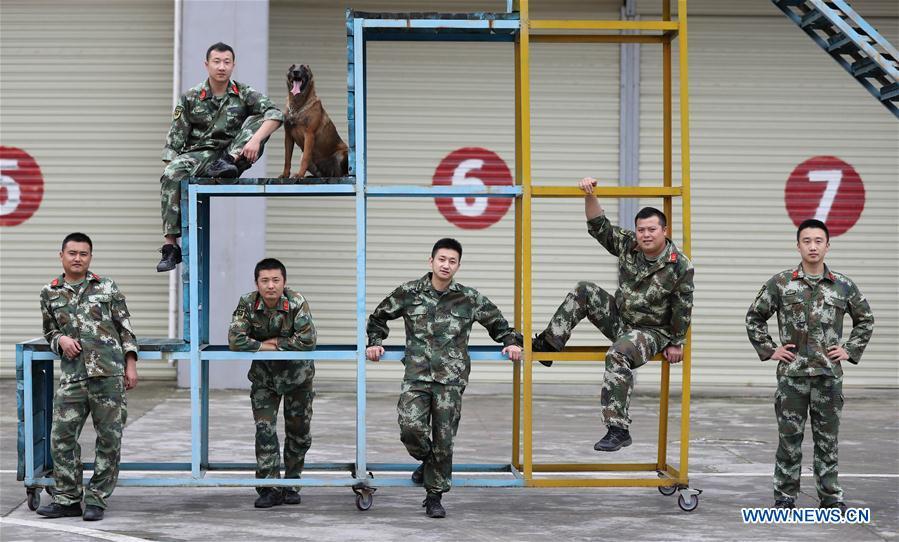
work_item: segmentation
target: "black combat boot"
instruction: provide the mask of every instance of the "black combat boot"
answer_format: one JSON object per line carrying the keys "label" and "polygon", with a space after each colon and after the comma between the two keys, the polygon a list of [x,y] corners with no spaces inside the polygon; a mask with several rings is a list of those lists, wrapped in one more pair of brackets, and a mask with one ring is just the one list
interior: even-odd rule
{"label": "black combat boot", "polygon": [[781,497],[776,499],[774,506],[775,508],[795,509],[795,499],[788,497]]}
{"label": "black combat boot", "polygon": [[283,500],[284,504],[292,505],[296,505],[301,504],[301,495],[297,490],[290,488],[283,490]]}
{"label": "black combat boot", "polygon": [[446,516],[446,512],[441,503],[441,494],[437,493],[431,493],[429,492],[421,505],[426,508],[426,515],[431,518],[443,518]]}
{"label": "black combat boot", "polygon": [[252,167],[253,163],[248,160],[247,158],[241,155],[233,162],[238,171],[237,177],[243,174],[243,172]]}
{"label": "black combat boot", "polygon": [[104,515],[104,509],[98,506],[94,505],[86,505],[83,515],[83,521],[99,521],[103,519]]}
{"label": "black combat boot", "polygon": [[53,501],[52,503],[39,507],[36,511],[37,514],[48,518],[77,517],[82,515],[81,503],[76,503],[69,505],[62,505]]}
{"label": "black combat boot", "polygon": [[176,244],[164,244],[160,250],[162,257],[156,268],[157,272],[167,272],[173,270],[177,265],[182,262],[182,255],[180,247]]}
{"label": "black combat boot", "polygon": [[207,167],[205,173],[206,177],[231,179],[239,177],[239,171],[237,166],[235,165],[234,160],[229,154],[225,153],[222,157],[216,160]]}
{"label": "black combat boot", "polygon": [[839,502],[832,503],[827,505],[822,505],[824,504],[819,505],[819,508],[839,508],[843,515],[845,515],[847,509],[847,505],[843,502],[839,501]]}
{"label": "black combat boot", "polygon": [[254,503],[254,507],[259,508],[270,508],[274,506],[278,506],[284,504],[284,497],[282,491],[276,488],[263,488],[259,496]]}
{"label": "black combat boot", "polygon": [[605,451],[609,452],[616,451],[633,443],[630,435],[628,429],[621,428],[616,426],[609,426],[607,434],[593,446],[596,451]]}
{"label": "black combat boot", "polygon": [[[558,352],[562,350],[556,347],[546,340],[545,336],[546,332],[545,331],[537,335],[536,335],[532,342],[532,352]],[[553,364],[553,360],[537,360],[546,367],[551,367]]]}
{"label": "black combat boot", "polygon": [[423,461],[415,470],[411,475],[411,479],[414,483],[419,484],[423,483],[424,474],[424,468],[425,464]]}

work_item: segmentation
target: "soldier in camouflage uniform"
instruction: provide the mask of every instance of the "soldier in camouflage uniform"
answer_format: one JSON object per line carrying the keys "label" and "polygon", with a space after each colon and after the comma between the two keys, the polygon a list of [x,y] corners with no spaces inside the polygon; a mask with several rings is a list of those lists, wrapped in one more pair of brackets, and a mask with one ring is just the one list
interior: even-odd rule
{"label": "soldier in camouflage uniform", "polygon": [[[585,194],[585,209],[588,231],[609,253],[618,258],[619,288],[613,296],[594,283],[580,282],[557,309],[546,329],[533,340],[532,347],[534,352],[562,351],[574,328],[585,317],[613,342],[606,353],[604,380],[600,397],[603,421],[608,428],[607,434],[593,446],[598,451],[616,451],[632,443],[629,428],[631,421],[628,415],[629,404],[634,384],[634,371],[661,351],[669,363],[681,362],[686,334],[690,324],[693,302],[693,268],[689,259],[666,236],[666,216],[660,211],[650,207],[643,208],[635,217],[636,232],[613,226],[606,217],[593,191],[597,183],[595,179],[585,178],[578,184]],[[552,365],[552,361],[540,361],[545,365]]]}
{"label": "soldier in camouflage uniform", "polygon": [[[838,483],[838,430],[843,401],[842,386],[842,362],[858,363],[873,332],[874,318],[868,303],[854,282],[844,275],[831,271],[823,262],[829,247],[829,232],[823,222],[811,218],[799,225],[796,242],[802,259],[799,266],[774,275],[761,289],[747,312],[746,323],[749,339],[761,360],[777,360],[777,388],[774,405],[780,434],[774,473],[775,507],[794,508],[800,486],[801,448],[806,420],[810,412],[814,445],[814,471],[820,506],[845,509],[842,490]],[[780,346],[768,333],[767,320],[776,313],[778,321]],[[854,326],[848,340],[843,341],[843,319],[848,312]]]}
{"label": "soldier in camouflage uniform", "polygon": [[[61,357],[61,375],[54,401],[50,442],[55,484],[54,501],[37,509],[37,513],[50,518],[82,516],[81,500],[86,503],[82,518],[87,521],[101,520],[117,481],[123,428],[127,413],[125,391],[136,386],[138,379],[136,366],[138,347],[129,319],[125,298],[111,279],[100,277],[88,270],[92,255],[92,241],[83,233],[72,233],[64,239],[60,256],[64,273],[42,288],[40,296],[44,335],[52,351]],[[89,415],[97,435],[94,473],[85,489],[83,486],[83,469],[78,438]]]}
{"label": "soldier in camouflage uniform", "polygon": [[181,260],[181,252],[175,240],[181,235],[180,184],[182,179],[193,176],[236,178],[262,155],[267,138],[283,123],[283,115],[268,97],[248,86],[230,79],[234,66],[234,50],[226,44],[216,43],[208,49],[205,63],[209,76],[206,81],[183,94],[174,110],[172,123],[161,158],[167,164],[161,178],[161,213],[166,244],[161,249],[162,257],[157,267],[158,272],[171,271]]}
{"label": "soldier in camouflage uniform", "polygon": [[[283,396],[285,428],[284,451],[285,479],[300,478],[307,452],[311,445],[310,427],[312,415],[314,364],[312,360],[254,360],[248,373],[251,384],[250,396],[256,428],[255,445],[257,465],[256,478],[279,478],[281,460],[276,426],[278,409]],[[257,290],[242,296],[233,315],[229,330],[229,347],[235,351],[313,351],[316,344],[316,332],[308,304],[301,294],[286,287],[286,269],[280,261],[268,257],[257,264],[254,272]],[[268,488],[256,487],[259,495],[255,503],[256,508],[267,508],[283,504],[300,504],[299,487]]]}
{"label": "soldier in camouflage uniform", "polygon": [[498,308],[487,298],[474,289],[455,282],[453,278],[459,267],[462,253],[462,246],[455,239],[441,239],[434,245],[429,263],[431,271],[420,279],[402,284],[379,304],[368,320],[367,332],[368,338],[367,358],[377,362],[384,353],[382,342],[389,334],[387,321],[403,317],[406,338],[404,359],[405,373],[397,408],[402,441],[410,455],[422,463],[411,476],[413,481],[424,485],[428,495],[423,504],[429,517],[446,517],[440,497],[451,488],[453,443],[461,416],[462,396],[467,385],[470,371],[468,344],[472,325],[477,322],[484,326],[494,340],[505,345],[502,352],[515,361],[520,360],[522,336],[506,320]]}

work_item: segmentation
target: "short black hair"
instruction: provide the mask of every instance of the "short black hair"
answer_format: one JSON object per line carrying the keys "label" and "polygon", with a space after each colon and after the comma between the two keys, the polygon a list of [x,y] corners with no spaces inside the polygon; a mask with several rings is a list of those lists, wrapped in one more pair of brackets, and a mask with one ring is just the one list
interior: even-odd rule
{"label": "short black hair", "polygon": [[667,226],[667,220],[665,214],[661,211],[653,207],[644,207],[635,215],[634,224],[636,225],[637,220],[650,218],[653,216],[657,216],[660,224],[663,228]]}
{"label": "short black hair", "polygon": [[460,262],[462,255],[462,247],[461,243],[456,240],[452,238],[442,238],[436,242],[433,246],[431,253],[431,258],[433,258],[436,254],[439,249],[450,249],[456,251],[459,255]]}
{"label": "short black hair", "polygon": [[254,282],[258,280],[260,271],[265,270],[273,270],[277,269],[281,271],[282,277],[286,282],[287,276],[286,268],[282,262],[274,258],[265,258],[257,263],[254,270]]}
{"label": "short black hair", "polygon": [[799,225],[797,230],[796,237],[798,243],[799,241],[801,232],[805,229],[815,228],[823,230],[825,233],[827,243],[830,237],[828,228],[824,222],[817,219],[806,219]]}
{"label": "short black hair", "polygon": [[61,247],[61,251],[65,250],[65,247],[68,242],[85,243],[89,245],[91,251],[92,253],[92,242],[90,238],[86,234],[78,232],[74,232],[69,234],[63,239]]}
{"label": "short black hair", "polygon": [[224,52],[230,52],[232,55],[232,60],[236,59],[236,55],[232,47],[222,42],[217,42],[210,46],[207,50],[205,59],[208,61],[210,57],[211,51]]}

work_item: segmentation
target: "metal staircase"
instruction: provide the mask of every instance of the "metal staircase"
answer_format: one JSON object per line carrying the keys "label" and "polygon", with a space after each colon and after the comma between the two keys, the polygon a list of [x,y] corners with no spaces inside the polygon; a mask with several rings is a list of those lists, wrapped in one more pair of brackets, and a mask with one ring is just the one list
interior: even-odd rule
{"label": "metal staircase", "polygon": [[844,0],[772,0],[772,2],[890,111],[899,119],[899,51],[881,35]]}

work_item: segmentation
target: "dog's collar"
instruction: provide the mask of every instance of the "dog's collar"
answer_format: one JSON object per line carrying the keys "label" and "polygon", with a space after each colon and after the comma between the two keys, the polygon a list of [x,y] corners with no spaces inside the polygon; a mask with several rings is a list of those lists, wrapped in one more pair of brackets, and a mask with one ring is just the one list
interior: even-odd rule
{"label": "dog's collar", "polygon": [[288,107],[288,111],[291,113],[295,113],[297,114],[302,113],[314,105],[320,102],[320,98],[317,96],[315,96],[314,99],[308,101],[304,106],[297,110],[293,110]]}

